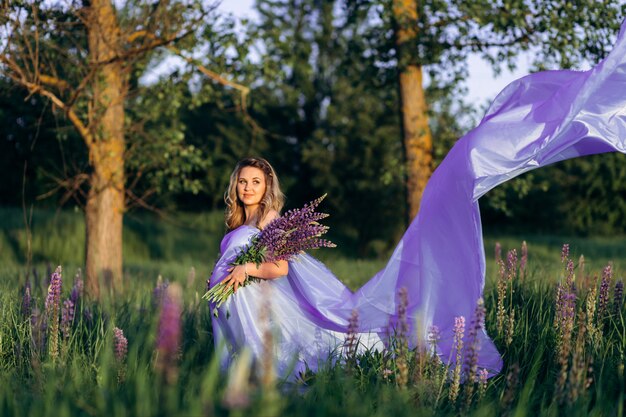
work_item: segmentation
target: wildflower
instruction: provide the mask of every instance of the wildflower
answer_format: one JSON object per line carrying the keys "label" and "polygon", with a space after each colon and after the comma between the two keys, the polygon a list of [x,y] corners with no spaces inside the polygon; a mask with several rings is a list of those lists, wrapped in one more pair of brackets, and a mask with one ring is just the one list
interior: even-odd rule
{"label": "wildflower", "polygon": [[484,324],[485,312],[484,302],[482,298],[479,298],[474,314],[474,317],[468,332],[467,339],[468,345],[466,351],[465,365],[467,375],[476,375],[477,371],[478,353],[480,350],[480,343],[479,334],[483,328]]}
{"label": "wildflower", "polygon": [[622,307],[623,299],[623,281],[619,281],[615,283],[614,291],[613,304],[613,312],[615,315],[619,315]]}
{"label": "wildflower", "polygon": [[570,247],[569,249],[569,244],[564,244],[562,248],[561,259],[562,262],[566,262],[564,261],[569,258],[569,253]]}
{"label": "wildflower", "polygon": [[114,327],[114,348],[115,356],[116,360],[120,363],[124,362],[127,354],[128,346],[128,342],[124,334],[123,330],[117,327]]}
{"label": "wildflower", "polygon": [[157,358],[155,365],[156,369],[164,375],[166,382],[173,384],[177,380],[178,374],[178,362],[181,337],[182,292],[180,285],[175,283],[168,286],[162,299],[156,344]]}
{"label": "wildflower", "polygon": [[598,302],[598,307],[597,312],[599,321],[603,320],[608,312],[609,292],[610,281],[612,277],[612,270],[611,265],[607,265],[604,269],[602,275],[602,279],[600,287]]}
{"label": "wildflower", "polygon": [[449,393],[449,398],[452,403],[454,403],[459,395],[461,376],[463,342],[463,338],[465,329],[465,320],[464,316],[455,317],[455,322],[453,330],[454,334],[453,341],[453,347],[456,352],[455,365],[453,372],[453,375]]}
{"label": "wildflower", "polygon": [[114,347],[114,352],[116,361],[117,369],[117,377],[118,383],[122,383],[125,379],[125,372],[126,374],[125,364],[128,348],[128,341],[124,335],[123,330],[115,326],[113,331]]}
{"label": "wildflower", "polygon": [[389,378],[393,373],[393,371],[387,368],[385,368],[382,372],[383,378],[384,380],[388,380]]}
{"label": "wildflower", "polygon": [[586,322],[587,332],[591,346],[597,346],[601,339],[602,330],[595,324],[596,300],[597,290],[595,285],[590,288],[590,289],[587,295],[586,304],[586,308],[585,312],[586,316]]}
{"label": "wildflower", "polygon": [[61,266],[58,266],[50,279],[50,283],[47,296],[45,303],[46,315],[48,321],[49,341],[49,353],[54,361],[56,359],[59,353],[59,321],[60,301],[62,281]]}
{"label": "wildflower", "polygon": [[499,274],[497,284],[497,329],[499,334],[501,334],[504,328],[504,324],[507,319],[507,314],[505,308],[505,303],[507,291],[506,269],[504,261],[500,259],[498,262],[499,270]]}
{"label": "wildflower", "polygon": [[516,249],[511,249],[507,254],[507,266],[508,278],[510,282],[514,278],[516,277],[517,271],[518,262],[517,253]]}
{"label": "wildflower", "polygon": [[356,365],[356,358],[358,339],[357,341],[358,325],[358,311],[355,309],[353,309],[349,321],[348,325],[347,334],[344,344],[344,348],[346,356],[346,360],[348,364]]}
{"label": "wildflower", "polygon": [[408,326],[407,317],[408,293],[406,288],[402,287],[399,291],[399,300],[397,312],[398,322],[398,326],[396,335],[396,339],[398,346],[397,358],[398,376],[398,385],[402,388],[406,387],[408,380]]}
{"label": "wildflower", "polygon": [[480,370],[479,370],[477,375],[478,389],[478,402],[480,402],[484,397],[486,393],[488,380],[488,373],[487,369],[482,369]]}
{"label": "wildflower", "polygon": [[475,311],[473,320],[469,330],[467,338],[468,344],[466,351],[465,366],[468,379],[466,387],[466,392],[467,408],[471,404],[471,400],[474,388],[473,378],[477,373],[478,353],[480,349],[480,343],[479,334],[484,325],[485,311],[483,299],[479,298]]}
{"label": "wildflower", "polygon": [[[588,359],[586,359],[585,350],[586,326],[585,327],[584,313],[580,310],[578,317],[578,332],[572,357],[568,378],[567,401],[571,404],[575,403],[579,396],[584,393],[588,387],[588,380],[587,373],[590,368],[590,364]],[[563,395],[562,391],[560,394]]]}

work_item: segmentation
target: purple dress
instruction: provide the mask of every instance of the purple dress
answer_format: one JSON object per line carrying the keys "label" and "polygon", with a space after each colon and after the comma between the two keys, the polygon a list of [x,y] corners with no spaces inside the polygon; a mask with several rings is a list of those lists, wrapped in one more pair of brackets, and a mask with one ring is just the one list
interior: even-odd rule
{"label": "purple dress", "polygon": [[[264,326],[267,322],[261,317],[265,314],[271,326],[274,352],[274,362],[278,374],[283,377],[296,376],[307,369],[317,371],[319,364],[331,363],[340,356],[343,349],[351,311],[350,307],[352,292],[343,284],[320,262],[305,253],[289,262],[289,275],[271,280],[265,280],[242,287],[220,307],[217,317],[213,317],[215,344],[221,351],[223,365],[227,365],[231,357],[246,346],[251,349],[253,358],[261,358],[264,350]],[[253,226],[243,225],[228,233],[222,240],[220,248],[222,255],[216,265],[211,278],[211,286],[218,285],[228,274],[228,268],[239,252],[259,230]],[[376,333],[365,332],[359,335],[359,349],[381,349],[383,344]]]}
{"label": "purple dress", "polygon": [[[420,211],[398,244],[386,266],[354,294],[340,283],[328,269],[306,254],[290,263],[288,276],[266,283],[272,288],[271,303],[278,314],[274,315],[278,354],[283,360],[278,372],[285,376],[291,360],[301,370],[305,363],[314,369],[318,359],[323,360],[343,342],[352,310],[358,311],[359,329],[364,335],[365,345],[376,348],[389,322],[394,322],[399,299],[398,290],[406,287],[408,294],[408,312],[411,344],[426,340],[429,327],[436,324],[442,334],[437,349],[444,362],[451,356],[454,319],[462,315],[469,324],[484,287],[485,259],[478,199],[492,188],[525,172],[570,158],[612,151],[626,152],[626,23],[622,28],[610,55],[589,71],[548,71],[531,74],[508,85],[496,98],[479,125],[459,140],[433,174],[423,195]],[[255,357],[261,354],[262,342],[259,331],[258,310],[262,306],[261,285],[251,285],[239,291],[225,307],[230,311],[230,319],[221,314],[214,322],[216,345],[225,342],[234,352],[244,345],[250,346]],[[222,243],[222,254],[212,278],[213,285],[223,279],[228,263],[256,230],[248,226],[243,226],[226,235]],[[487,369],[492,376],[502,368],[501,356],[484,330],[479,335],[480,345],[477,367]]]}

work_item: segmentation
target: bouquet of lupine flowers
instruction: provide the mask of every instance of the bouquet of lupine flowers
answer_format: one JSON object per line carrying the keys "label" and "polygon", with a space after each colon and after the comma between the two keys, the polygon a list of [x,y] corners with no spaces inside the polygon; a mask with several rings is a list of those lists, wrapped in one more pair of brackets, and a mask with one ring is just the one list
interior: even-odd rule
{"label": "bouquet of lupine flowers", "polygon": [[[289,260],[306,250],[324,247],[336,247],[331,241],[319,238],[329,230],[328,226],[321,225],[318,221],[327,217],[328,214],[316,212],[315,209],[326,196],[325,194],[298,209],[294,209],[273,220],[261,231],[252,237],[249,244],[242,249],[231,265],[235,266],[252,262],[258,265],[265,262],[277,262],[283,260]],[[233,286],[219,283],[205,293],[203,298],[215,304],[214,314],[217,314],[217,310],[233,293]],[[253,277],[247,277],[241,287],[260,280]]]}

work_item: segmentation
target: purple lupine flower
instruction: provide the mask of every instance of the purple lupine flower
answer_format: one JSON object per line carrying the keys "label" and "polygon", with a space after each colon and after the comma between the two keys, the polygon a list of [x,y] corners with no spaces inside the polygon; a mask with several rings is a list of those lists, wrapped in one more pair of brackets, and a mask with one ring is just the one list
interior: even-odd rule
{"label": "purple lupine flower", "polygon": [[569,244],[563,244],[561,256],[561,261],[564,262],[565,262],[565,260],[569,258],[569,253],[570,247],[569,249]]}
{"label": "purple lupine flower", "polygon": [[477,373],[478,355],[480,348],[480,340],[479,335],[484,326],[485,310],[483,299],[479,298],[476,307],[471,325],[467,337],[468,345],[466,351],[465,365],[468,378],[470,378]]}
{"label": "purple lupine flower", "polygon": [[160,316],[156,342],[157,358],[155,365],[158,371],[162,373],[168,383],[173,383],[177,380],[178,370],[177,365],[181,340],[182,289],[178,283],[173,283],[167,287],[162,299]]}
{"label": "purple lupine flower", "polygon": [[49,352],[54,361],[56,359],[59,352],[59,345],[58,341],[59,333],[59,323],[60,301],[62,283],[61,266],[58,266],[50,279],[50,283],[47,296],[45,303],[46,315],[48,321],[49,339]]}
{"label": "purple lupine flower", "polygon": [[64,340],[68,340],[70,335],[71,327],[73,323],[75,314],[75,306],[74,302],[70,299],[66,299],[63,304],[61,316],[61,331],[63,335]]}
{"label": "purple lupine flower", "polygon": [[496,242],[495,245],[495,261],[497,265],[502,258],[501,254],[502,252],[502,248],[500,242]]}
{"label": "purple lupine flower", "polygon": [[521,277],[525,277],[528,258],[528,249],[526,241],[524,241],[523,240],[521,249],[520,270],[520,275]]}
{"label": "purple lupine flower", "polygon": [[348,324],[347,335],[344,344],[344,349],[346,358],[348,363],[355,364],[358,344],[358,311],[355,309],[353,309]]}
{"label": "purple lupine flower", "polygon": [[464,316],[455,317],[455,323],[453,329],[454,337],[453,348],[456,350],[455,365],[453,372],[452,380],[449,392],[449,398],[452,403],[454,403],[459,395],[459,391],[461,378],[462,354],[463,348],[463,339],[465,328],[465,320]]}
{"label": "purple lupine flower", "polygon": [[621,280],[616,282],[614,289],[613,306],[613,310],[614,314],[619,315],[620,312],[622,307],[623,299],[623,280],[622,282]]}
{"label": "purple lupine flower", "polygon": [[518,262],[517,253],[516,249],[511,249],[507,254],[507,263],[508,275],[508,279],[511,280],[516,276],[517,270],[517,266]]}
{"label": "purple lupine flower", "polygon": [[46,312],[49,316],[51,309],[55,308],[58,310],[60,303],[60,299],[62,283],[62,270],[61,266],[58,266],[55,271],[52,275],[50,279],[50,283],[48,289],[47,297],[45,301]]}
{"label": "purple lupine flower", "polygon": [[597,314],[599,319],[602,320],[605,316],[607,312],[609,299],[609,291],[610,283],[612,276],[612,269],[611,265],[607,265],[603,270],[601,283],[599,293]]}
{"label": "purple lupine flower", "polygon": [[477,376],[476,376],[479,388],[478,389],[478,397],[479,395],[478,402],[479,402],[483,399],[486,393],[488,380],[488,373],[487,369],[482,368],[484,369],[479,370]]}
{"label": "purple lupine flower", "polygon": [[24,289],[21,310],[22,308],[22,313],[25,318],[27,318],[31,316],[31,304],[32,300],[31,293],[31,287],[30,282],[31,281],[27,280],[24,286]]}
{"label": "purple lupine flower", "polygon": [[128,349],[128,341],[124,335],[123,330],[117,327],[114,327],[114,351],[116,360],[119,364],[123,363],[126,357]]}

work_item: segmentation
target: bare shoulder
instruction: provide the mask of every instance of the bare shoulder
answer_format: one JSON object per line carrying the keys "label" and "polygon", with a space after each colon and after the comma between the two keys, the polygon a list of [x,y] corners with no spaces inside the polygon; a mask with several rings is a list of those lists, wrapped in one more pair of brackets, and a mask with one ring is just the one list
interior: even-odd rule
{"label": "bare shoulder", "polygon": [[263,228],[273,220],[279,217],[280,217],[280,213],[272,208],[266,215],[259,225],[262,229]]}

